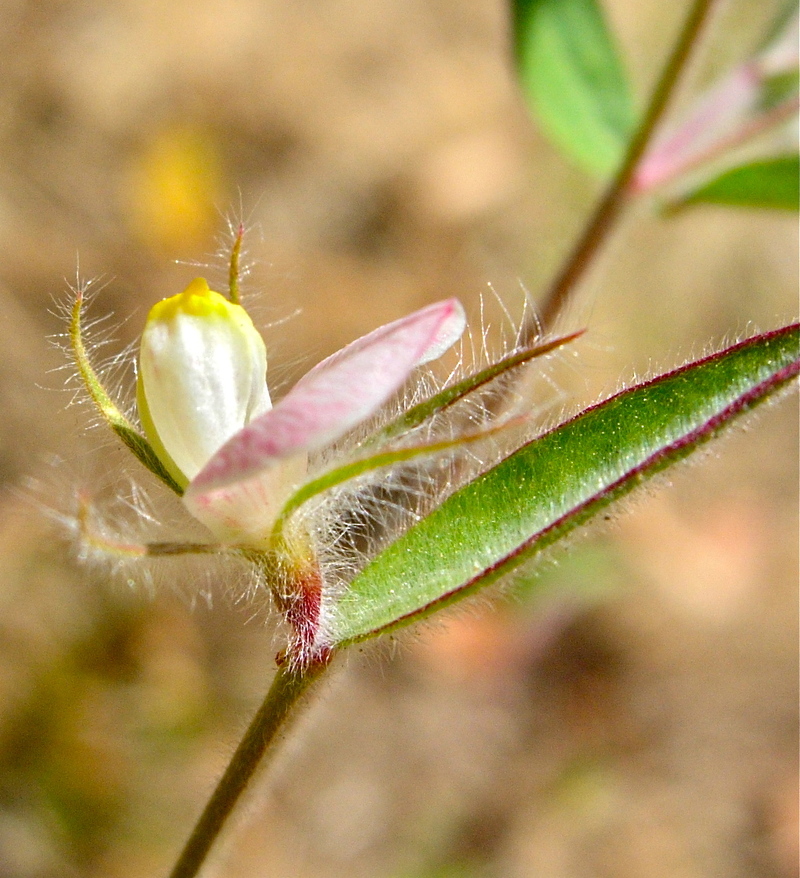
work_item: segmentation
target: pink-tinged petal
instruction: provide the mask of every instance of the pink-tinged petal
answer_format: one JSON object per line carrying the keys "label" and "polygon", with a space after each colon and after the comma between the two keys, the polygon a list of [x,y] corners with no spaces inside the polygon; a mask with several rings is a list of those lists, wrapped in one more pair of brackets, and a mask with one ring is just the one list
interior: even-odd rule
{"label": "pink-tinged petal", "polygon": [[384,338],[400,335],[408,340],[414,338],[418,346],[414,362],[396,386],[399,387],[413,368],[438,358],[460,338],[466,326],[466,318],[463,307],[457,299],[452,298],[431,305],[390,323],[384,325],[354,341],[319,363],[303,376],[295,387],[302,385],[317,373],[328,369],[340,361],[382,343]]}
{"label": "pink-tinged petal", "polygon": [[[457,299],[453,298],[430,308],[441,308],[441,323],[433,336],[429,341],[425,349],[417,359],[416,366],[420,366],[438,359],[460,339],[466,327],[466,315],[461,304]],[[424,309],[417,314],[422,314],[429,309]],[[390,327],[397,324],[387,324]],[[369,335],[363,339],[369,339]]]}
{"label": "pink-tinged petal", "polygon": [[739,66],[732,73],[702,96],[678,128],[657,139],[640,164],[633,181],[633,188],[637,191],[646,191],[676,177],[693,164],[695,160],[746,120],[758,100],[762,83],[762,75],[756,64],[751,62]]}
{"label": "pink-tinged petal", "polygon": [[267,547],[274,522],[289,495],[305,479],[307,464],[306,454],[301,453],[289,459],[281,461],[281,465],[263,469],[252,477],[219,487],[201,490],[188,490],[184,495],[183,500],[189,512],[212,532],[218,540],[224,543],[233,543],[262,549]]}
{"label": "pink-tinged petal", "polygon": [[189,502],[203,494],[253,477],[282,459],[319,448],[335,440],[371,415],[401,387],[415,367],[439,355],[459,337],[465,324],[463,308],[455,298],[430,306],[382,327],[350,344],[309,371],[273,409],[256,418],[221,447],[190,484],[186,494]]}

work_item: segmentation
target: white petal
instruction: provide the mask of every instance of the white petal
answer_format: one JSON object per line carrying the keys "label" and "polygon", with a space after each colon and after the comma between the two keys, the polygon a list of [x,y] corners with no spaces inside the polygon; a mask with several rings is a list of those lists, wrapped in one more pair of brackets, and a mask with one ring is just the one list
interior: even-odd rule
{"label": "white petal", "polygon": [[183,500],[189,512],[212,532],[219,541],[226,543],[234,543],[263,549],[268,547],[272,528],[282,507],[294,489],[300,485],[306,477],[307,457],[305,453],[299,453],[260,471],[252,477],[204,491],[190,490],[184,495]]}
{"label": "white petal", "polygon": [[142,418],[147,433],[155,432],[154,448],[162,447],[187,480],[191,480],[223,444],[255,417],[270,409],[270,401],[266,383],[266,350],[262,340],[244,309],[209,289],[205,281],[199,277],[181,294],[159,303],[151,310],[142,338],[139,361],[141,388],[146,409]]}

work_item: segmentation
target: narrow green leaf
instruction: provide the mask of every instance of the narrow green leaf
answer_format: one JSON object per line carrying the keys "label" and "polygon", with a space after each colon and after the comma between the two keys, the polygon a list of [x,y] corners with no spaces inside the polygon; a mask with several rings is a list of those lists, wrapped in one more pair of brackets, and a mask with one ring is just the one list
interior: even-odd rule
{"label": "narrow green leaf", "polygon": [[73,355],[81,381],[101,416],[112,430],[147,469],[151,471],[178,495],[183,495],[183,490],[167,471],[148,441],[123,414],[106,390],[90,361],[83,339],[82,328],[83,294],[78,288],[71,311],[69,333]]}
{"label": "narrow green leaf", "polygon": [[621,392],[526,445],[448,498],[442,505],[383,551],[356,577],[338,603],[332,627],[336,642],[345,645],[406,624],[469,594],[519,566],[587,521],[652,475],[682,459],[714,436],[729,422],[780,388],[800,371],[800,339],[796,325],[747,340],[721,352]]}
{"label": "narrow green leaf", "polygon": [[729,170],[685,196],[675,205],[670,208],[699,203],[710,203],[751,208],[767,208],[797,211],[800,206],[800,155],[789,155],[754,162]]}
{"label": "narrow green leaf", "polygon": [[557,146],[588,171],[599,176],[610,175],[620,162],[635,126],[635,113],[629,84],[613,38],[597,0],[515,0],[515,22],[517,53],[522,83],[545,132]]}
{"label": "narrow green leaf", "polygon": [[391,440],[416,428],[450,406],[461,400],[500,377],[535,358],[545,355],[580,337],[585,330],[581,330],[529,347],[518,349],[495,363],[445,388],[439,392],[406,410],[403,414],[366,439],[364,443],[365,448]]}

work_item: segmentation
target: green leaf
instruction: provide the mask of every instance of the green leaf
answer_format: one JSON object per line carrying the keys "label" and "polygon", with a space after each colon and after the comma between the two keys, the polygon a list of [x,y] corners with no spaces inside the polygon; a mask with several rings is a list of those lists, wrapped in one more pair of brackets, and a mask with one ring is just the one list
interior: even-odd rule
{"label": "green leaf", "polygon": [[767,77],[762,84],[759,104],[762,112],[778,107],[784,103],[796,99],[800,86],[800,71],[794,70],[783,72]]}
{"label": "green leaf", "polygon": [[710,203],[753,208],[767,208],[797,211],[800,203],[800,155],[789,155],[754,162],[729,170],[685,196],[670,208],[699,203]]}
{"label": "green leaf", "polygon": [[373,559],[353,581],[337,605],[331,627],[335,644],[344,645],[402,626],[462,598],[520,566],[585,523],[648,478],[680,460],[717,435],[724,426],[786,384],[800,369],[800,340],[797,324],[747,341],[617,394],[524,446],[457,492]]}
{"label": "green leaf", "polygon": [[620,162],[634,129],[636,117],[629,84],[613,38],[597,0],[515,0],[515,31],[518,61],[522,83],[545,132],[564,152],[588,171],[599,176],[610,175]]}

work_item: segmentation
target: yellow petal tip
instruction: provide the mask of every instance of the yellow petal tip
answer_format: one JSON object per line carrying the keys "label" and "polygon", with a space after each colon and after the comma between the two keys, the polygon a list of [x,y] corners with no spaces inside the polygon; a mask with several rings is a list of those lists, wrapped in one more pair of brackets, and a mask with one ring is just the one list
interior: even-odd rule
{"label": "yellow petal tip", "polygon": [[208,282],[204,278],[198,277],[191,282],[182,293],[163,300],[155,305],[150,312],[149,320],[161,320],[168,321],[174,319],[178,314],[182,314],[203,317],[216,315],[221,316],[227,316],[232,304],[222,295],[209,289]]}

